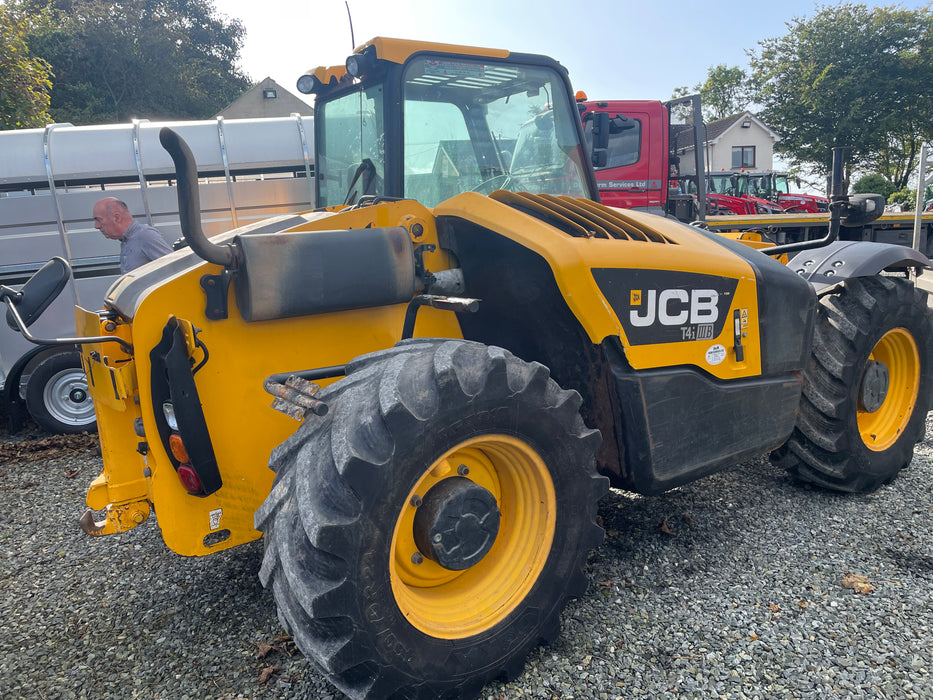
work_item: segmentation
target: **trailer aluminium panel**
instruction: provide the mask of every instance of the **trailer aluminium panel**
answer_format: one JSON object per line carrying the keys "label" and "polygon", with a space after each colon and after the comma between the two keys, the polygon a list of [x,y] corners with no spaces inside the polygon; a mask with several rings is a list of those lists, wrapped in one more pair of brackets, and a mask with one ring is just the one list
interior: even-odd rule
{"label": "trailer aluminium panel", "polygon": [[[37,338],[73,337],[76,333],[74,307],[101,308],[107,290],[119,276],[120,246],[95,229],[91,210],[98,200],[109,195],[125,201],[136,220],[157,227],[170,245],[181,237],[174,167],[158,140],[158,131],[166,125],[184,135],[197,157],[200,188],[200,213],[208,237],[276,215],[311,209],[314,205],[313,118],[296,115],[280,118],[162,122],[138,120],[125,124],[74,127],[69,124],[51,124],[43,129],[0,131],[0,285],[17,288],[50,259],[57,256],[67,260],[73,272],[65,291],[33,326]],[[3,322],[0,326],[0,398],[14,430],[20,427],[25,409],[41,427],[52,432],[78,432],[95,428],[94,410],[76,347],[35,346]]]}

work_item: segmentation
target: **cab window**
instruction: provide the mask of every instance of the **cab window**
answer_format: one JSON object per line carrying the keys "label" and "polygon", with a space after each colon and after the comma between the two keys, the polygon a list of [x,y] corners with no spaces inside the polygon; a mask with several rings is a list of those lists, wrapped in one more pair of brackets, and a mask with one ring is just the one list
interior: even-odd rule
{"label": "cab window", "polygon": [[439,56],[418,56],[406,66],[402,83],[404,132],[403,175],[404,195],[431,207],[464,190],[488,194],[497,189],[589,197],[584,156],[577,129],[578,116],[561,78],[549,67],[503,65],[480,59]]}
{"label": "cab window", "polygon": [[363,195],[384,195],[383,85],[376,85],[355,91],[320,105],[316,120],[319,129],[317,146],[319,189],[319,206],[331,206],[346,203],[356,203]]}
{"label": "cab window", "polygon": [[[637,119],[630,119],[632,126],[616,133],[610,132],[606,166],[596,169],[601,170],[635,164],[640,158],[640,150],[642,139],[642,121]],[[588,150],[592,151],[593,141],[593,120],[587,119],[584,123],[584,134]]]}

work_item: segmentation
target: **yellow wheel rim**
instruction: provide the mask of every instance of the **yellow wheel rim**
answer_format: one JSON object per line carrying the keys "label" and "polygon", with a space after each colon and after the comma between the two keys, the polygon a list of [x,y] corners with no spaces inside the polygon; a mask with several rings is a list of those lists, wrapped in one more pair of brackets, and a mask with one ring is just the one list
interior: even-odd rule
{"label": "yellow wheel rim", "polygon": [[[393,593],[400,610],[414,627],[433,637],[448,639],[464,638],[494,627],[513,611],[528,594],[544,569],[554,539],[556,516],[555,488],[544,461],[535,450],[522,440],[504,435],[484,435],[459,444],[439,458],[422,476],[408,495],[397,520],[392,539],[389,568]],[[500,510],[500,526],[495,542],[485,557],[467,570],[451,571],[425,557],[419,565],[414,562],[420,557],[413,535],[416,496],[422,496],[443,479],[457,476],[461,464],[469,470],[467,477],[493,494]]]}
{"label": "yellow wheel rim", "polygon": [[903,432],[912,415],[917,398],[920,380],[920,359],[916,343],[912,335],[905,328],[895,328],[885,334],[874,347],[869,358],[882,363],[887,367],[889,378],[888,391],[881,406],[875,412],[869,412],[859,407],[857,418],[859,430],[864,444],[872,451],[882,451],[889,448]]}

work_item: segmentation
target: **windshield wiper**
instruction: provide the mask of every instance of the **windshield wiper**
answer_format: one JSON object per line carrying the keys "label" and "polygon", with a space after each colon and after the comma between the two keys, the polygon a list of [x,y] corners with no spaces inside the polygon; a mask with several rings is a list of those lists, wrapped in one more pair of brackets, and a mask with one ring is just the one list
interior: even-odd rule
{"label": "windshield wiper", "polygon": [[378,176],[376,169],[372,161],[368,158],[364,158],[356,170],[350,183],[347,194],[344,201],[344,205],[351,206],[356,202],[358,192],[355,189],[358,182],[362,179],[362,190],[363,194],[375,194],[373,190]]}

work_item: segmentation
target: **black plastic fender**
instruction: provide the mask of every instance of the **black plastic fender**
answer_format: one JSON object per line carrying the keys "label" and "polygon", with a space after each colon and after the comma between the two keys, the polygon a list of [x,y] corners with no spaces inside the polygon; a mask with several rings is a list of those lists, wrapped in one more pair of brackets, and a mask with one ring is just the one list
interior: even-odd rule
{"label": "black plastic fender", "polygon": [[905,270],[909,268],[933,268],[933,262],[920,252],[904,246],[866,241],[837,241],[823,247],[801,251],[789,263],[787,267],[809,281],[818,290],[836,284],[845,279],[873,276],[883,271]]}

